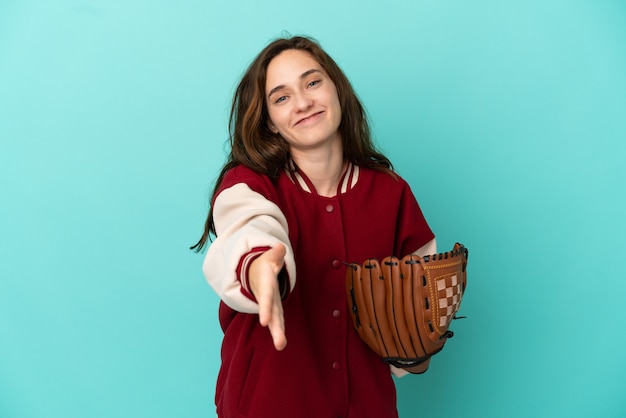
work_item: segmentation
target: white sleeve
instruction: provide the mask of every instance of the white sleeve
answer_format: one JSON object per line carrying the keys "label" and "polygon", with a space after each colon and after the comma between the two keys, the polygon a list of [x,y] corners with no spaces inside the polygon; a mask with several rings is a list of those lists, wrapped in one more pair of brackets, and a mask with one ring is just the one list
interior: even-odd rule
{"label": "white sleeve", "polygon": [[[423,257],[427,255],[432,255],[437,253],[436,237],[428,242],[417,250],[412,253],[414,254]],[[402,377],[410,373],[403,369],[390,365],[391,372],[394,376],[398,377]]]}
{"label": "white sleeve", "polygon": [[399,378],[404,376],[410,374],[409,372],[403,369],[395,367],[396,366],[390,365],[390,368],[392,375]]}
{"label": "white sleeve", "polygon": [[424,245],[412,253],[414,254],[423,257],[427,255],[430,255],[437,254],[437,251],[436,238],[434,238],[428,242]]}
{"label": "white sleeve", "polygon": [[[248,313],[258,313],[258,304],[243,293],[242,288],[247,286],[247,264],[254,254],[252,250],[259,247],[272,247],[279,243],[284,243],[286,250],[285,265],[288,275],[290,292],[295,284],[296,273],[293,252],[289,241],[287,220],[278,206],[258,193],[253,191],[245,183],[239,183],[220,192],[214,202],[213,211],[217,238],[210,245],[204,260],[202,269],[206,279],[224,303],[235,310]],[[237,270],[241,262],[240,275],[245,277],[238,277]]]}

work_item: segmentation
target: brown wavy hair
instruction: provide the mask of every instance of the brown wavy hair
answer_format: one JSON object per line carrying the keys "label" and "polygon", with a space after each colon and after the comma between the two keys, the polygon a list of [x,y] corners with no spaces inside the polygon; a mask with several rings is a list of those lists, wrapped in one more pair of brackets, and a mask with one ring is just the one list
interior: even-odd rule
{"label": "brown wavy hair", "polygon": [[301,50],[310,54],[322,67],[336,86],[342,114],[339,130],[342,140],[344,158],[356,165],[382,171],[392,172],[393,168],[391,163],[373,144],[365,110],[354,91],[347,77],[333,59],[324,51],[316,40],[303,36],[296,36],[285,38],[278,38],[267,45],[252,62],[243,76],[234,93],[229,119],[230,145],[230,154],[216,181],[211,197],[209,214],[206,220],[202,237],[191,249],[201,252],[212,234],[216,235],[213,213],[213,203],[225,173],[240,164],[248,167],[273,179],[277,178],[290,160],[289,146],[283,138],[269,129],[268,120],[269,116],[265,96],[267,66],[272,60],[285,50]]}

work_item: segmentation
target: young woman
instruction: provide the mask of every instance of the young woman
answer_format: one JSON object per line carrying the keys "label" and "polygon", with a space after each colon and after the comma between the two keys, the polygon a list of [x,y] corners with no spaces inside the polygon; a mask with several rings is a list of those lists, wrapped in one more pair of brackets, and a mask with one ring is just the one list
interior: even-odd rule
{"label": "young woman", "polygon": [[345,75],[330,56],[314,41],[304,36],[274,40],[257,56],[244,75],[235,92],[230,118],[231,152],[215,186],[203,236],[193,248],[201,251],[212,233],[216,237],[208,249],[203,266],[205,277],[221,298],[219,318],[224,334],[221,365],[216,388],[217,413],[220,418],[243,417],[323,417],[378,418],[397,417],[395,389],[391,374],[400,375],[408,371],[391,368],[362,342],[352,325],[345,294],[345,263],[394,255],[436,253],[435,239],[407,183],[393,171],[390,161],[373,147],[365,112]]}

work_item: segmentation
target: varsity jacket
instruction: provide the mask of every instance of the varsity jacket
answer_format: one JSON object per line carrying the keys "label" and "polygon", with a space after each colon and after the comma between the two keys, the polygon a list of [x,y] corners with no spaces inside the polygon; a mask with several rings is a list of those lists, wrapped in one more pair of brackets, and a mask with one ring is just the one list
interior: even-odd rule
{"label": "varsity jacket", "polygon": [[[224,335],[221,352],[221,365],[216,386],[216,405],[219,418],[325,418],[397,418],[395,386],[388,366],[362,342],[353,327],[347,308],[345,285],[345,262],[362,262],[368,258],[383,258],[389,255],[403,256],[413,252],[423,255],[437,252],[434,237],[408,184],[397,175],[349,165],[339,184],[336,197],[325,197],[318,195],[309,179],[292,164],[275,181],[240,165],[226,173],[213,202],[216,238],[208,249],[203,266],[204,275],[220,297],[219,318]],[[259,325],[257,304],[250,291],[247,273],[250,263],[264,251],[280,242],[287,248],[285,266],[281,275],[287,346],[282,352],[275,349],[268,329]]]}

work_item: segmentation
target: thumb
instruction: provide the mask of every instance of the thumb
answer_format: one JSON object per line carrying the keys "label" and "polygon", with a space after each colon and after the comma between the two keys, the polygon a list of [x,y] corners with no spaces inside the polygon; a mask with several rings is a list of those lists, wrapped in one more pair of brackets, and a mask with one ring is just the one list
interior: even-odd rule
{"label": "thumb", "polygon": [[284,264],[284,260],[286,253],[286,248],[284,244],[278,243],[273,247],[266,251],[264,255],[267,261],[275,265],[278,270],[282,269]]}

